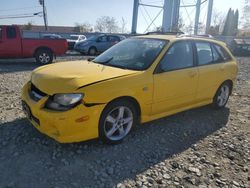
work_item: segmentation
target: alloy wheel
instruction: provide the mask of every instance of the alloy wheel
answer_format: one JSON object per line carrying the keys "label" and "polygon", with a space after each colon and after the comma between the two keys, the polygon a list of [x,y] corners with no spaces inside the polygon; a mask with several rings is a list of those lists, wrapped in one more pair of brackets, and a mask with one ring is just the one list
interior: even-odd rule
{"label": "alloy wheel", "polygon": [[223,106],[226,104],[229,97],[230,91],[229,86],[225,84],[226,85],[223,85],[220,89],[219,93],[217,97],[217,102],[218,106],[222,107]]}
{"label": "alloy wheel", "polygon": [[105,136],[109,139],[115,141],[117,141],[123,139],[130,131],[132,127],[133,123],[133,114],[131,110],[128,107],[124,106],[118,106],[109,112],[105,119],[104,124],[104,128]]}

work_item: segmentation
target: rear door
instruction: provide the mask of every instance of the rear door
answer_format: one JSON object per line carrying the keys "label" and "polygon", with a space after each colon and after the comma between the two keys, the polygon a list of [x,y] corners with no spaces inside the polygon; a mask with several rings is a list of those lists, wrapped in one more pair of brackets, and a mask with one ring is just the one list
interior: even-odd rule
{"label": "rear door", "polygon": [[8,27],[2,27],[7,29],[6,30],[2,30],[2,41],[0,38],[0,46],[1,54],[6,58],[11,58],[20,57],[22,56],[21,39],[18,32],[17,31],[15,26],[6,26]]}
{"label": "rear door", "polygon": [[108,36],[109,45],[110,47],[120,42],[120,38],[118,36],[114,36],[110,35],[111,36]]}
{"label": "rear door", "polygon": [[193,46],[191,41],[180,41],[173,44],[167,52],[159,64],[153,77],[154,79],[154,90],[152,110],[153,115],[160,114],[165,112],[183,108],[188,106],[192,104],[195,100],[198,81],[198,71],[194,64],[195,60],[193,50]]}
{"label": "rear door", "polygon": [[199,74],[199,78],[197,94],[197,101],[199,102],[206,101],[210,101],[214,97],[215,93],[220,85],[224,82],[226,72],[225,71],[225,66],[224,61],[225,61],[219,52],[217,47],[218,46],[211,43],[204,41],[197,41],[196,40],[195,45],[197,56],[197,61]]}

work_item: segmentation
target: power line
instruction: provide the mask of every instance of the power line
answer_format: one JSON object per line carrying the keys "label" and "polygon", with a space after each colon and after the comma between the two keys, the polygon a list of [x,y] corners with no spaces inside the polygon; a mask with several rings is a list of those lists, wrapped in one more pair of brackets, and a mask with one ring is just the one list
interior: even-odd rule
{"label": "power line", "polygon": [[4,17],[0,17],[0,19],[13,19],[16,18],[14,19],[18,18],[22,18],[35,17],[34,15],[29,15],[31,16],[14,16]]}
{"label": "power line", "polygon": [[20,8],[6,9],[0,9],[0,12],[10,11],[19,10],[25,10],[37,8],[39,7],[40,8],[39,6],[34,6],[32,7],[24,7]]}

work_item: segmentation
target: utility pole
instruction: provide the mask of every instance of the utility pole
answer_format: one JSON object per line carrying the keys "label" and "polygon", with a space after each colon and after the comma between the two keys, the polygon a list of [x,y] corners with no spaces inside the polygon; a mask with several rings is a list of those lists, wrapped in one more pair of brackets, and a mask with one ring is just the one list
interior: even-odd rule
{"label": "utility pole", "polygon": [[48,24],[47,17],[47,13],[45,5],[45,0],[39,0],[40,5],[43,7],[43,15],[45,28],[46,32],[48,29]]}
{"label": "utility pole", "polygon": [[211,24],[212,11],[213,7],[213,0],[209,0],[208,7],[207,19],[206,24],[206,34],[208,34]]}
{"label": "utility pole", "polygon": [[195,21],[194,30],[194,34],[197,35],[198,33],[199,20],[200,14],[201,0],[197,0],[196,7]]}
{"label": "utility pole", "polygon": [[133,14],[132,21],[132,27],[131,32],[132,34],[136,34],[137,30],[137,26],[138,14],[139,4],[139,0],[134,0]]}

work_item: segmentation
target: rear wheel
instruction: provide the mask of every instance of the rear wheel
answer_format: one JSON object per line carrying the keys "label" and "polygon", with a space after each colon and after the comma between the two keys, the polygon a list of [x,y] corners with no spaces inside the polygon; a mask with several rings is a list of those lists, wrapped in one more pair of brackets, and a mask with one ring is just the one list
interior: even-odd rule
{"label": "rear wheel", "polygon": [[36,62],[38,62],[40,64],[45,65],[51,63],[52,63],[53,59],[53,53],[49,50],[45,49],[42,49],[38,50],[35,54]]}
{"label": "rear wheel", "polygon": [[107,106],[104,110],[101,116],[99,124],[99,131],[100,137],[105,143],[114,144],[121,142],[125,137],[129,134],[136,122],[137,116],[137,112],[134,106],[131,102],[119,100],[112,103]]}
{"label": "rear wheel", "polygon": [[228,82],[224,82],[226,83],[223,83],[217,91],[215,96],[213,100],[213,106],[218,109],[225,107],[225,105],[226,105],[230,95],[231,87],[229,83]]}

